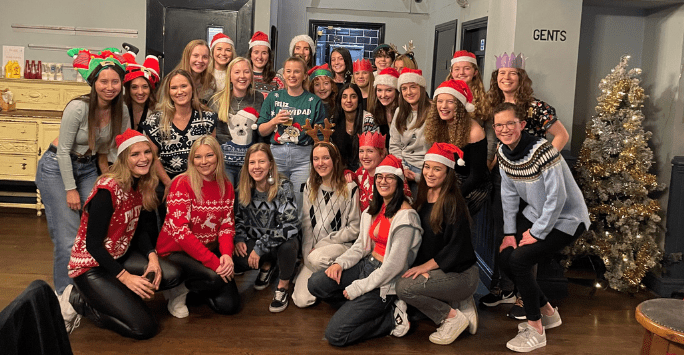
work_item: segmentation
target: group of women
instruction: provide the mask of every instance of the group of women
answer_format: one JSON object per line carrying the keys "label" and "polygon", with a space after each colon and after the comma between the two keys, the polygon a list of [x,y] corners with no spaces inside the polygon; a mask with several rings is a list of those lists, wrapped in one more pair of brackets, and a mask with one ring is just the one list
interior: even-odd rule
{"label": "group of women", "polygon": [[[410,329],[409,313],[422,313],[439,327],[428,339],[437,344],[450,344],[466,329],[474,335],[479,322],[473,297],[479,278],[471,237],[472,218],[492,196],[499,196],[501,243],[500,267],[515,283],[523,298],[528,321],[507,345],[515,351],[530,351],[545,344],[545,330],[561,324],[557,309],[552,307],[538,288],[532,270],[536,260],[568,244],[589,225],[586,207],[559,152],[568,136],[550,106],[532,97],[531,81],[525,73],[524,63],[505,55],[498,59],[489,92],[485,94],[475,55],[464,51],[455,52],[450,75],[429,98],[424,77],[409,54],[399,58],[391,46],[381,44],[374,52],[374,65],[364,59],[352,63],[349,51],[340,46],[332,52],[330,65],[312,67],[316,46],[306,34],[293,38],[284,67],[276,73],[267,35],[258,31],[250,40],[247,58],[235,56],[233,40],[218,33],[209,44],[200,39],[189,42],[178,66],[160,81],[158,61],[152,57],[137,65],[134,53],[73,51],[74,65],[92,87],[90,95],[71,101],[64,110],[60,134],[40,160],[36,181],[44,202],[55,255],[54,280],[68,331],[72,331],[82,316],[123,335],[145,340],[158,332],[157,320],[144,301],[162,290],[173,317],[188,317],[186,298],[191,293],[219,314],[235,314],[242,304],[234,277],[252,268],[259,271],[253,286],[260,291],[277,279],[270,312],[286,310],[290,293],[297,307],[309,307],[321,299],[339,308],[324,331],[329,344],[341,346],[384,335],[404,336]],[[555,136],[550,144],[542,137],[548,132]],[[525,222],[515,224],[521,211]],[[504,173],[497,175],[497,161]]]}

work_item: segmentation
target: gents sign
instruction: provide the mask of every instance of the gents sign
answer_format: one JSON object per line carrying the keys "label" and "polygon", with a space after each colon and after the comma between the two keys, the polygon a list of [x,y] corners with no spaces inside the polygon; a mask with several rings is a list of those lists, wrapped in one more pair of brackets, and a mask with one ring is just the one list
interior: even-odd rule
{"label": "gents sign", "polygon": [[533,30],[533,39],[537,41],[566,41],[566,30],[560,30],[538,29]]}

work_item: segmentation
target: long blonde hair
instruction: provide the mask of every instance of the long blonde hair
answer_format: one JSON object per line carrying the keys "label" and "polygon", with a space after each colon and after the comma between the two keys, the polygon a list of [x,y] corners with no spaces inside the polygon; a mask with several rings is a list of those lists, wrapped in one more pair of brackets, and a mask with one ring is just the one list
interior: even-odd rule
{"label": "long blonde hair", "polygon": [[[150,168],[147,174],[141,176],[136,189],[142,194],[142,201],[144,209],[148,211],[153,211],[157,208],[158,202],[157,195],[155,190],[159,182],[155,167],[157,159],[156,154],[152,153],[152,158],[149,164]],[[114,163],[110,168],[108,172],[99,177],[98,181],[105,178],[112,178],[118,183],[122,190],[127,191],[132,188],[133,180],[133,176],[128,164],[128,159],[133,145],[126,148],[122,153],[118,155]],[[147,140],[148,147],[152,151],[152,144]]]}
{"label": "long blonde hair", "polygon": [[201,45],[207,48],[209,55],[209,62],[206,69],[198,76],[200,86],[203,90],[210,89],[215,90],[215,82],[213,74],[213,59],[212,52],[207,42],[201,39],[196,39],[189,42],[185,47],[182,54],[181,60],[179,63],[174,69],[182,69],[191,74],[191,81],[194,81],[194,77],[196,74],[192,70],[190,62],[192,52],[194,48]]}
{"label": "long blonde hair", "polygon": [[164,77],[159,96],[159,101],[156,107],[156,111],[161,111],[161,115],[158,123],[160,128],[162,139],[169,139],[171,135],[171,125],[176,111],[174,103],[170,95],[170,82],[175,76],[180,75],[186,78],[189,82],[192,88],[192,94],[191,105],[192,109],[197,110],[202,117],[203,111],[208,111],[209,109],[200,102],[196,90],[195,86],[190,74],[186,70],[180,69],[175,69]]}
{"label": "long blonde hair", "polygon": [[182,176],[187,176],[188,180],[197,200],[201,203],[203,200],[202,187],[204,180],[194,163],[194,156],[201,145],[206,145],[210,147],[217,159],[217,164],[215,170],[215,178],[220,190],[221,199],[223,199],[225,195],[226,186],[229,181],[225,171],[225,165],[222,151],[218,142],[212,135],[204,135],[194,142],[190,150],[188,157],[187,171],[179,175],[176,179]]}
{"label": "long blonde hair", "polygon": [[284,177],[280,176],[272,153],[268,144],[262,143],[257,143],[249,147],[245,155],[245,162],[242,167],[238,187],[239,203],[244,206],[248,206],[251,201],[252,189],[256,187],[256,183],[249,173],[249,160],[252,154],[260,151],[266,154],[270,164],[269,172],[269,176],[275,178],[275,184],[271,185],[268,191],[267,201],[270,202],[276,197],[281,181]]}
{"label": "long blonde hair", "polygon": [[227,83],[224,89],[218,92],[209,101],[218,102],[218,118],[223,122],[229,123],[229,115],[231,100],[233,96],[232,89],[233,84],[230,80],[232,68],[238,63],[243,61],[247,63],[250,69],[250,83],[248,86],[246,95],[255,95],[255,91],[252,84],[254,76],[251,62],[243,57],[236,57],[228,64],[226,72],[227,78]]}
{"label": "long blonde hair", "polygon": [[[472,114],[474,118],[482,124],[492,118],[492,116],[487,115],[486,102],[486,94],[485,92],[481,73],[478,66],[476,64],[468,62],[472,66],[476,73],[474,74],[470,84],[468,85],[473,95],[473,103],[475,106],[475,110]],[[448,74],[446,81],[454,79],[451,74],[451,69]]]}

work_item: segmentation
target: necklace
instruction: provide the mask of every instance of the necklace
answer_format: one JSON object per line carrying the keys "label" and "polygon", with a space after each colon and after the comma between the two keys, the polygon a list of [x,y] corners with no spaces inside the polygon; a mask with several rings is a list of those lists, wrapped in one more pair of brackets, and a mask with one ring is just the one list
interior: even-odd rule
{"label": "necklace", "polygon": [[236,97],[237,105],[237,110],[238,112],[241,108],[241,105],[246,96],[245,97],[239,98]]}

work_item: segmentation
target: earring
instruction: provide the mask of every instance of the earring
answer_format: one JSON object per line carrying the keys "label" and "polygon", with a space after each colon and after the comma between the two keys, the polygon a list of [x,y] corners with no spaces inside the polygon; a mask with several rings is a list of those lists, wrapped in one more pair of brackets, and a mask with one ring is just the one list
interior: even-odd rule
{"label": "earring", "polygon": [[269,176],[267,180],[267,182],[269,185],[273,185],[275,184],[275,180],[272,176],[271,172],[269,172]]}

